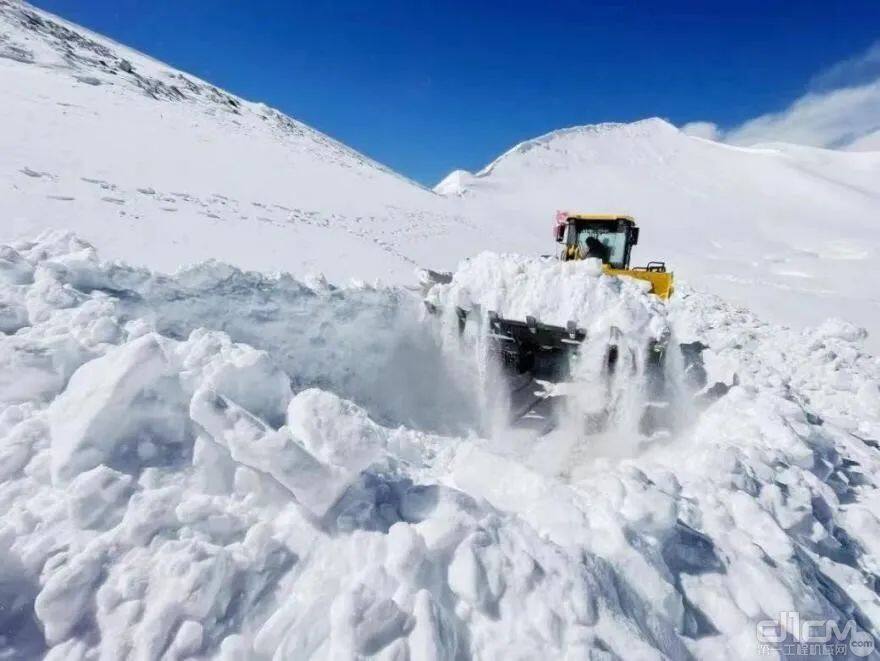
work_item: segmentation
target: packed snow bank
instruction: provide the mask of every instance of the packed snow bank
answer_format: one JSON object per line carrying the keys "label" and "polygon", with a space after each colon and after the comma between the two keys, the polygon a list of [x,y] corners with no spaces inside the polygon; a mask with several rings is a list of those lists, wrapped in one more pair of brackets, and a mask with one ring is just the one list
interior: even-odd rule
{"label": "packed snow bank", "polygon": [[494,311],[504,318],[523,320],[529,315],[544,323],[565,327],[567,322],[573,321],[591,336],[606,335],[613,326],[630,336],[636,335],[659,339],[668,331],[663,306],[656,297],[648,296],[649,284],[639,280],[603,275],[600,260],[568,261],[484,252],[459,265],[449,284],[435,286],[429,292],[428,301],[442,309],[462,308],[469,310],[478,306],[483,312]]}
{"label": "packed snow bank", "polygon": [[[285,274],[268,276],[213,262],[196,265],[169,276],[117,263],[102,264],[92,246],[68,234],[50,231],[37,240],[16,242],[13,257],[27,265],[1,272],[12,283],[27,275],[33,285],[10,287],[1,297],[0,317],[21,319],[12,330],[24,329],[10,341],[21,342],[39,336],[41,351],[16,351],[16,364],[0,373],[0,398],[15,401],[34,396],[34,389],[44,389],[47,399],[55,396],[78,364],[95,355],[91,347],[152,331],[181,340],[203,327],[222,330],[235,342],[246,343],[267,352],[267,356],[245,353],[210,335],[194,343],[194,361],[207,360],[219,353],[229,359],[207,366],[211,383],[275,425],[282,417],[288,395],[279,372],[270,372],[269,364],[278,365],[301,388],[312,386],[329,388],[367,408],[379,421],[459,433],[471,427],[478,413],[466,375],[452,373],[437,348],[439,339],[423,324],[423,303],[407,291],[352,282],[339,288],[317,278],[306,284]],[[245,371],[266,379],[265,385],[248,390],[235,381]],[[46,321],[40,328],[28,326],[27,317]],[[79,325],[70,335],[65,329],[72,319]]]}
{"label": "packed snow bank", "polygon": [[[855,635],[877,635],[880,505],[874,476],[880,473],[879,363],[859,349],[860,331],[838,322],[801,334],[770,326],[707,296],[687,294],[671,309],[674,329],[713,345],[706,367],[739,383],[707,410],[693,429],[625,459],[598,458],[577,447],[566,465],[540,470],[476,436],[441,436],[425,431],[433,421],[407,380],[373,374],[372,398],[358,369],[425,357],[436,338],[414,312],[421,303],[393,290],[306,285],[287,278],[266,278],[211,263],[169,277],[100,261],[88,245],[67,234],[4,247],[0,286],[3,309],[17,309],[18,328],[0,335],[0,597],[0,655],[10,658],[434,658],[749,658],[762,654],[754,626],[794,609],[805,618],[855,622]],[[434,343],[434,357],[422,370],[444,365],[446,354]],[[395,333],[420,329],[402,351]],[[446,414],[460,424],[462,412],[450,408]],[[235,341],[247,333],[257,347]]]}
{"label": "packed snow bank", "polygon": [[[224,332],[197,329],[184,336],[177,332],[201,320],[221,324],[256,313],[221,310],[217,290],[242,293],[244,274],[214,264],[170,278],[98,261],[91,247],[68,235],[51,234],[5,251],[20,267],[1,287],[6,301],[26,308],[26,321],[16,333],[0,336],[0,353],[12,371],[38,369],[52,376],[3,391],[2,440],[4,479],[0,487],[4,565],[3,602],[15,592],[14,609],[3,612],[3,653],[71,657],[179,658],[193,655],[348,658],[373,655],[424,658],[496,657],[515,647],[528,657],[549,648],[572,651],[632,645],[626,613],[612,597],[616,577],[606,562],[583,568],[581,554],[542,540],[529,526],[443,483],[444,464],[464,441],[378,425],[357,405],[323,389],[300,389],[296,378],[284,377],[267,353],[231,341]],[[282,293],[324,300],[305,311],[357,310],[364,289],[314,291],[291,280]],[[680,656],[685,650],[668,622],[656,629],[634,622],[642,648]],[[373,292],[371,326],[358,328],[367,336],[382,331],[392,292]],[[374,359],[382,344],[357,357],[359,336],[342,334],[335,350],[353,363]],[[48,344],[65,358],[32,366],[20,361],[60,336],[71,344]],[[306,355],[275,344],[276,354],[308,375]],[[328,382],[342,390],[351,382],[327,368]],[[261,307],[265,338],[272,338],[273,315]],[[386,385],[388,396],[411,385],[405,381]],[[200,296],[181,296],[196,285]]]}

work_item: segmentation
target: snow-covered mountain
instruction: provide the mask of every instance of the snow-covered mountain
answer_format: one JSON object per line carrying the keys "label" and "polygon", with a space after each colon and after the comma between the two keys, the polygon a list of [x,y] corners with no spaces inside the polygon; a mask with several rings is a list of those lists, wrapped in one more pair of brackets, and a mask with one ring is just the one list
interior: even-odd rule
{"label": "snow-covered mountain", "polygon": [[0,201],[3,211],[0,239],[32,234],[44,228],[74,228],[110,256],[169,270],[212,257],[250,268],[324,272],[329,278],[410,279],[414,264],[451,267],[480,236],[438,196],[321,133],[262,104],[249,102],[111,41],[28,6],[4,0],[0,4],[0,84],[5,91],[0,114]]}
{"label": "snow-covered mountain", "polygon": [[561,130],[521,143],[475,174],[457,171],[435,187],[438,192],[456,199],[461,213],[480,222],[504,218],[503,228],[532,228],[535,248],[550,252],[553,209],[630,213],[643,225],[641,244],[634,253],[636,261],[663,259],[683,280],[746,306],[775,321],[797,324],[815,324],[830,316],[841,316],[871,329],[880,329],[880,291],[872,284],[880,247],[880,152],[841,152],[789,145],[769,145],[744,149],[686,135],[662,120],[652,119],[630,124],[606,124]]}

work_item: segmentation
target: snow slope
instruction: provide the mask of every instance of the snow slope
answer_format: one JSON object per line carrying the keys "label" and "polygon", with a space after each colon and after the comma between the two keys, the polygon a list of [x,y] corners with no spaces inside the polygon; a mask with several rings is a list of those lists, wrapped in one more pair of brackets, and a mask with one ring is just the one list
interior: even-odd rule
{"label": "snow slope", "polygon": [[[553,212],[557,209],[632,214],[642,225],[641,244],[635,251],[635,262],[664,258],[681,280],[745,305],[771,320],[798,325],[815,324],[830,316],[841,316],[872,330],[880,329],[880,294],[873,285],[874,267],[880,254],[880,152],[841,152],[789,145],[769,145],[752,148],[734,147],[686,135],[662,120],[652,119],[630,124],[607,124],[560,130],[517,145],[476,174],[457,171],[435,189],[455,199],[461,212],[480,222],[503,219],[505,231],[531,230],[533,246],[550,253]],[[880,349],[880,340],[874,331],[870,346]]]}
{"label": "snow slope", "polygon": [[[517,272],[540,276],[523,294],[552,314],[558,282],[571,281],[559,316],[587,301],[618,323],[669,325],[680,339],[700,339],[712,347],[705,360],[713,377],[735,385],[690,425],[635,449],[558,436],[522,444],[511,429],[482,439],[466,405],[474,384],[461,379],[461,359],[444,351],[450,340],[406,290],[297,282],[287,276],[265,277],[213,262],[169,276],[100,260],[94,248],[70,234],[52,233],[0,248],[0,604],[0,657],[17,659],[180,658],[256,659],[767,658],[755,636],[757,623],[791,610],[844,627],[855,622],[844,643],[873,644],[880,616],[876,594],[880,525],[880,362],[861,351],[862,331],[841,321],[800,333],[767,324],[719,300],[687,292],[668,310],[641,291],[602,274],[573,273],[593,266],[524,259],[500,278],[478,266],[505,259],[487,253],[462,271],[448,293],[503,303]],[[447,400],[433,410],[427,400],[440,395]]]}
{"label": "snow slope", "polygon": [[249,268],[276,269],[298,272],[321,271],[336,280],[349,277],[400,280],[410,278],[414,264],[449,268],[480,235],[440,197],[311,128],[261,104],[249,102],[85,30],[23,4],[1,0],[0,5],[0,83],[5,91],[0,115],[0,202],[7,215],[0,227],[0,240],[33,235],[44,228],[73,228],[113,257],[168,270],[211,257]]}

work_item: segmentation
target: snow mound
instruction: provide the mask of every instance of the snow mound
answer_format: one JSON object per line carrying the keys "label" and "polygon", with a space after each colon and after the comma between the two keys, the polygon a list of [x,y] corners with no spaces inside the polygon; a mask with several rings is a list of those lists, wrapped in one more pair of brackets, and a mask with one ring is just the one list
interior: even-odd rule
{"label": "snow mound", "polygon": [[468,310],[478,306],[483,312],[494,311],[504,318],[524,320],[531,315],[541,322],[565,327],[570,320],[591,335],[607,335],[614,326],[630,336],[660,339],[669,331],[665,318],[665,308],[659,300],[649,294],[650,285],[646,282],[603,274],[600,260],[562,261],[551,259],[484,252],[460,264],[450,283],[433,286],[428,295],[428,301],[443,309],[458,307]]}
{"label": "snow mound", "polygon": [[[880,502],[874,476],[880,473],[880,362],[860,350],[861,332],[838,321],[801,333],[764,324],[747,313],[687,290],[665,318],[641,289],[598,274],[589,262],[570,270],[508,256],[482,255],[443,291],[452,300],[478,301],[515,314],[520,274],[547,271],[531,305],[552,318],[556,284],[572,299],[595,304],[615,292],[627,306],[593,310],[610,324],[626,317],[648,330],[664,319],[676,332],[711,344],[706,369],[737,382],[690,429],[637,455],[613,459],[579,445],[562,466],[541,469],[473,434],[439,435],[432,430],[442,409],[452,429],[467,419],[443,390],[457,385],[419,300],[402,290],[303,284],[286,276],[266,278],[214,262],[167,276],[99,260],[93,248],[70,234],[53,233],[0,250],[11,265],[0,286],[3,305],[20,307],[18,329],[0,334],[0,568],[0,656],[8,658],[434,658],[628,658],[755,657],[755,624],[791,610],[877,636]],[[435,388],[425,391],[405,365],[421,360]],[[581,315],[575,304],[554,314]],[[426,391],[445,403],[432,410]]]}

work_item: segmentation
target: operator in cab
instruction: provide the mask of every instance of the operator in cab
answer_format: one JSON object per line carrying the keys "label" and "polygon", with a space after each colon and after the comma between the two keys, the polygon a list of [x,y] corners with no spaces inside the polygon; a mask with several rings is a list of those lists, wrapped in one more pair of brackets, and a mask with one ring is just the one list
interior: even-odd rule
{"label": "operator in cab", "polygon": [[603,264],[608,263],[610,256],[609,248],[596,238],[592,236],[586,237],[585,245],[580,248],[583,259],[595,258],[601,260]]}

